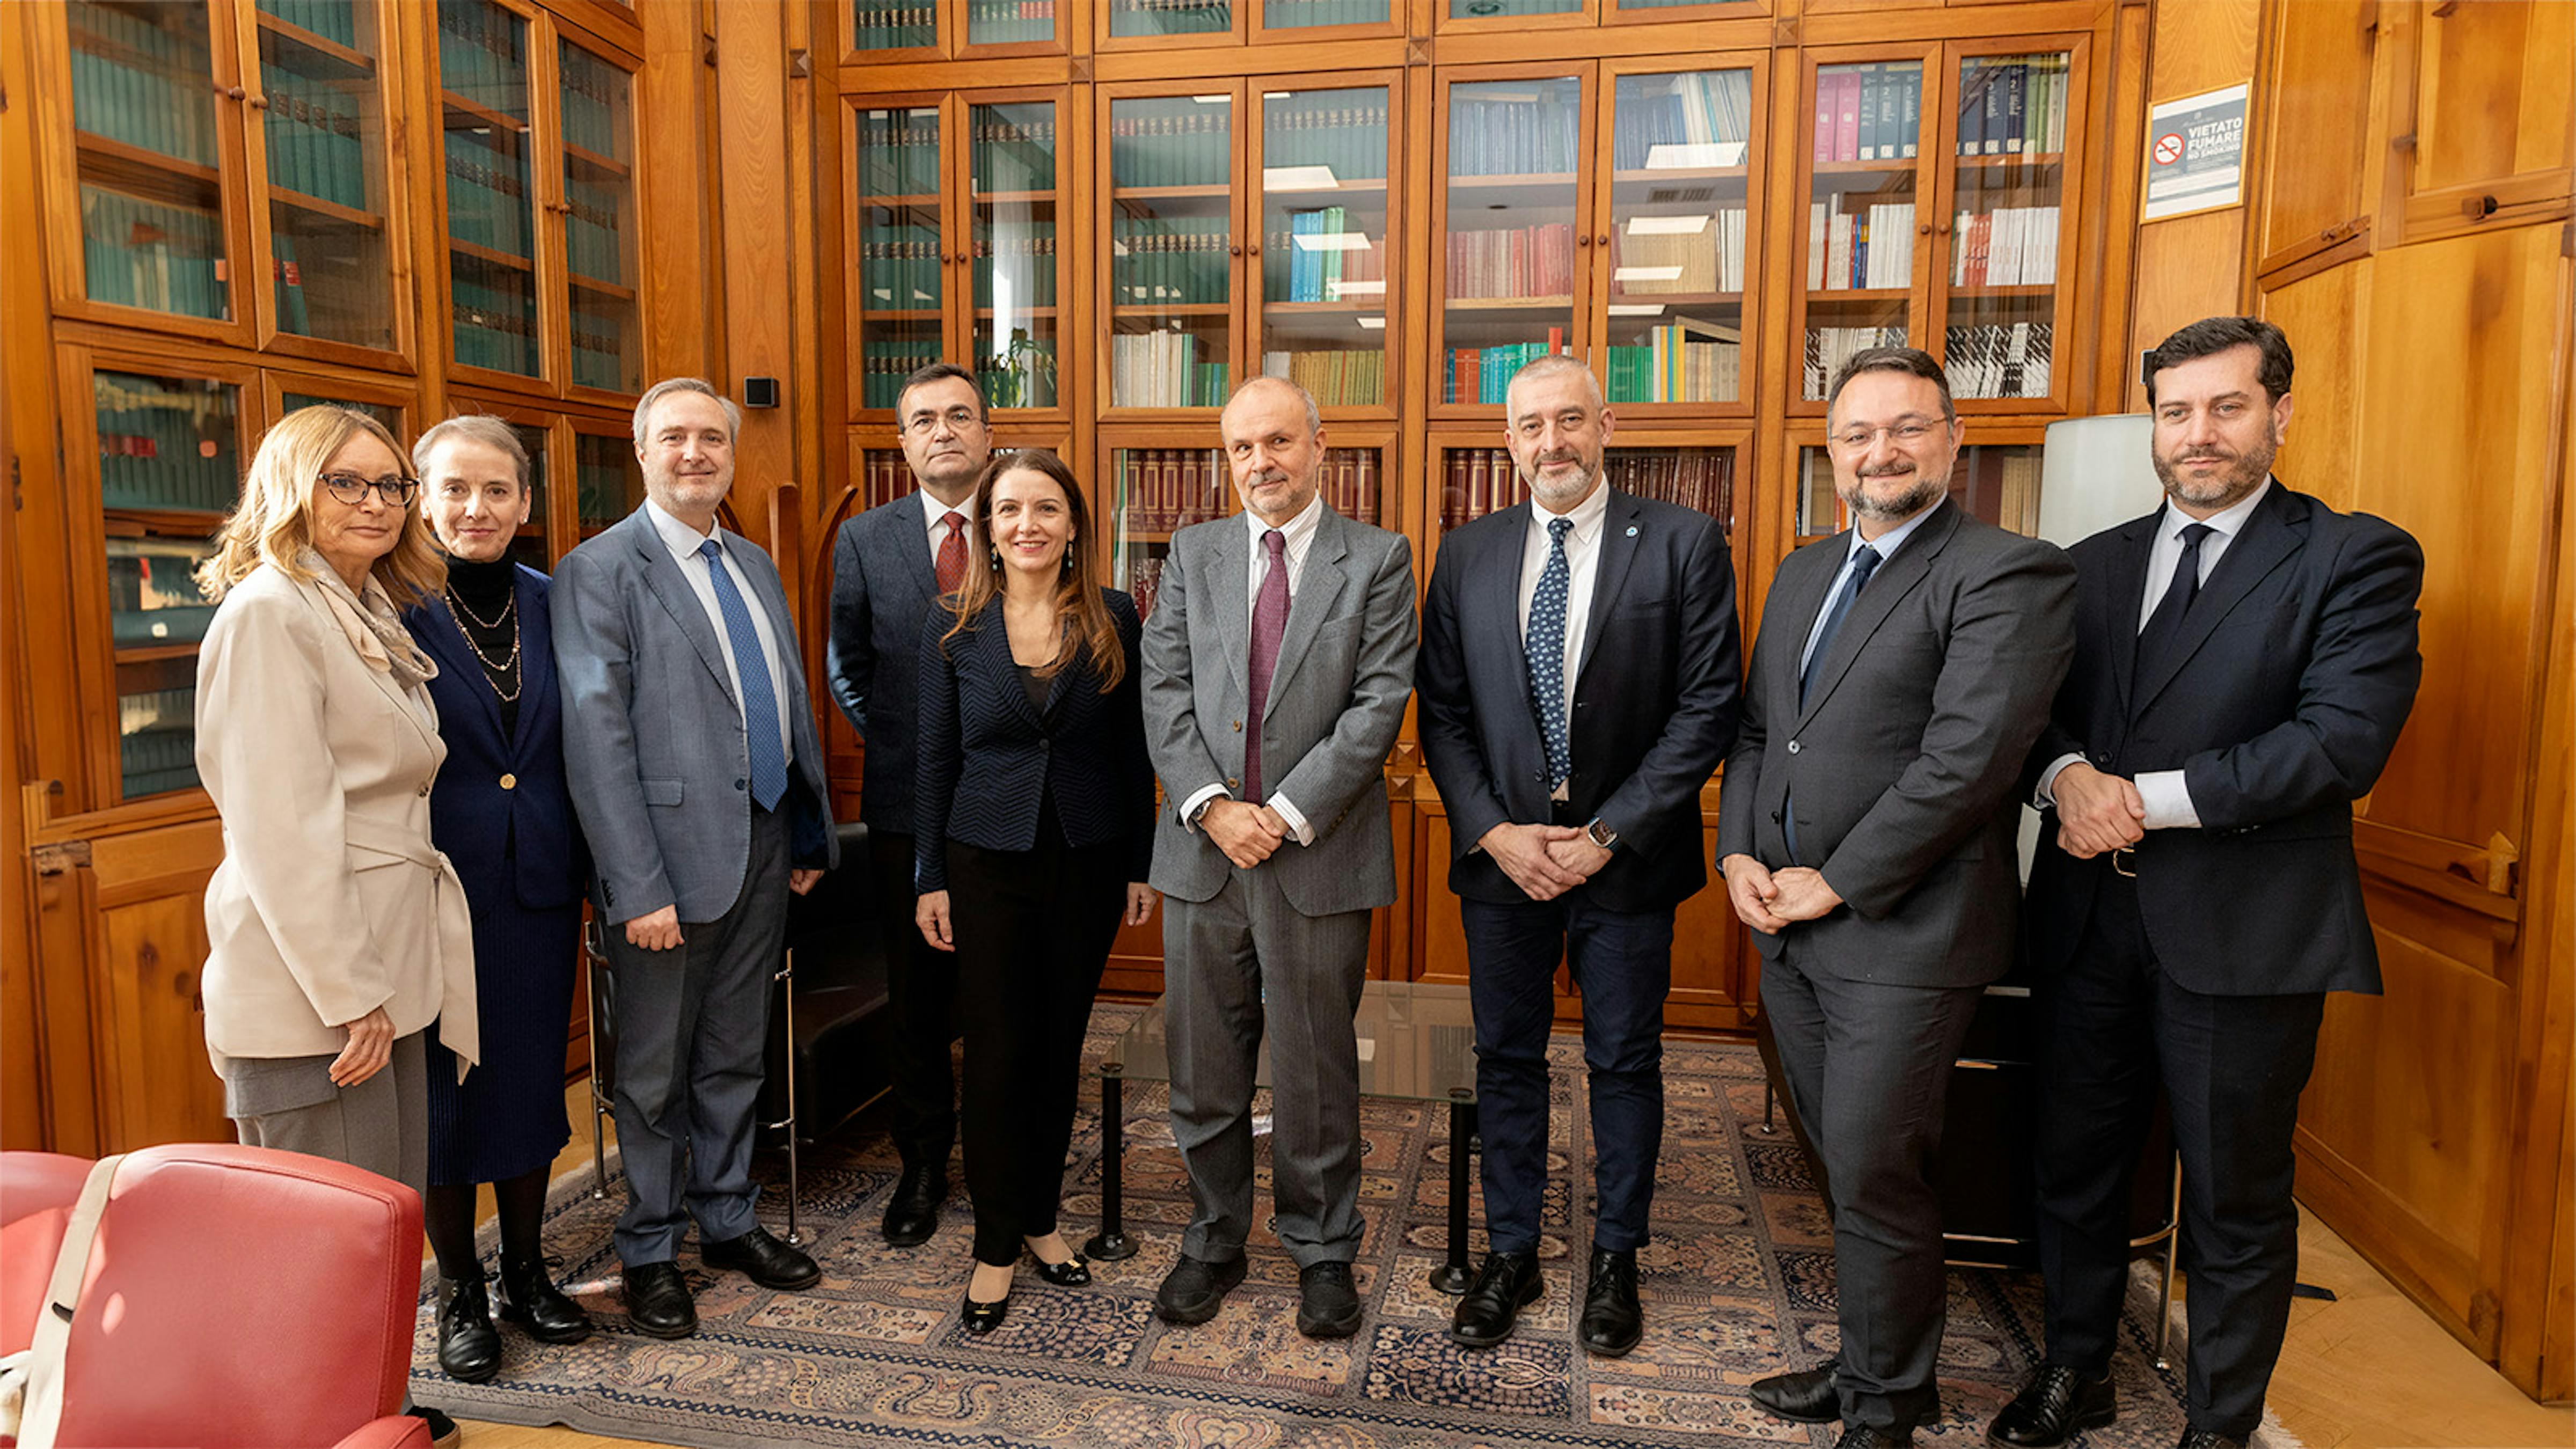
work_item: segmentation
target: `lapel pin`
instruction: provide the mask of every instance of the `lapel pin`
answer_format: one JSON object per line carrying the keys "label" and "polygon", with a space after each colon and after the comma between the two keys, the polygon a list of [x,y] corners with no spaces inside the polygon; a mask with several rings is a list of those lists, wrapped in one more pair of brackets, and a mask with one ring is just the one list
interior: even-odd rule
{"label": "lapel pin", "polygon": [[1630,525],[1626,530],[1626,536],[1630,537],[1634,537],[1638,535],[1639,531],[1638,527],[1634,525]]}

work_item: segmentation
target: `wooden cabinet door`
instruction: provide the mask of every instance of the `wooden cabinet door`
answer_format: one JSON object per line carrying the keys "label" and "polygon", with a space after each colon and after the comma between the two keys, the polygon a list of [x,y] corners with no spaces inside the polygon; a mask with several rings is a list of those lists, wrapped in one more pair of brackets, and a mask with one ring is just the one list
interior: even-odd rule
{"label": "wooden cabinet door", "polygon": [[2566,210],[2576,152],[2570,117],[2576,114],[2576,7],[2558,0],[2431,0],[2418,8],[2411,43],[2414,61],[2410,92],[2400,99],[2401,117],[2412,110],[2404,208],[2408,240]]}
{"label": "wooden cabinet door", "polygon": [[2379,188],[2371,181],[2367,152],[2374,57],[2380,0],[2304,0],[2274,7],[2270,84],[2255,91],[2271,109],[2266,134],[2297,138],[2297,155],[2266,167],[2262,179],[2265,193],[2258,270],[2267,272],[2320,251],[2356,233],[2375,204]]}

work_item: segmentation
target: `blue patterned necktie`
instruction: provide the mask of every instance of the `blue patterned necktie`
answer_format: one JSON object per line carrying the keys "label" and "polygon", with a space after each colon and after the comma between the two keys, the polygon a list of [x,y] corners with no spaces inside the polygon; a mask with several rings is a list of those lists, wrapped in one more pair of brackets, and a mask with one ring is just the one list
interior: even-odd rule
{"label": "blue patterned necktie", "polygon": [[733,656],[740,685],[753,800],[763,809],[774,809],[787,787],[786,761],[780,740],[779,714],[774,687],[750,610],[723,564],[723,551],[718,540],[709,537],[697,550],[706,559]]}
{"label": "blue patterned necktie", "polygon": [[1564,542],[1574,526],[1570,517],[1549,519],[1550,551],[1530,607],[1525,653],[1531,699],[1538,719],[1547,758],[1551,793],[1570,777],[1570,751],[1563,670],[1570,576]]}

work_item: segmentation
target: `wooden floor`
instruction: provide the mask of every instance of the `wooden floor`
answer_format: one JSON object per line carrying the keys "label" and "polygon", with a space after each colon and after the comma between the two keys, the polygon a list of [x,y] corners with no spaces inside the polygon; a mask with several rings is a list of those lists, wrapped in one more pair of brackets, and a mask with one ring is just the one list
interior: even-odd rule
{"label": "wooden floor", "polygon": [[[2309,1449],[2398,1449],[2402,1446],[2438,1446],[2442,1449],[2561,1449],[2576,1444],[2576,1409],[2536,1405],[2427,1317],[2332,1231],[2302,1210],[2300,1279],[2336,1293],[2334,1303],[2303,1299],[2294,1303],[2287,1343],[2268,1395],[2271,1413]],[[570,1431],[465,1421],[464,1449],[620,1449],[639,1443]],[[558,1160],[557,1172],[588,1167],[591,1117],[586,1083],[568,1091],[575,1138]],[[481,1208],[487,1219],[492,1210],[488,1190]]]}

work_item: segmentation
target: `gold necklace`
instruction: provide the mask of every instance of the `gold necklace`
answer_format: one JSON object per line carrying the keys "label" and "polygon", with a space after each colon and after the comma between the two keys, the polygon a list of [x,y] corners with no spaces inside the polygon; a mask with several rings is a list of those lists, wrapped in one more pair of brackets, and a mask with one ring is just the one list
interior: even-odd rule
{"label": "gold necklace", "polygon": [[[520,621],[516,610],[514,589],[500,619],[485,621],[465,607],[451,585],[444,593],[450,608],[485,629],[498,629],[505,619],[511,628],[511,643],[505,658],[496,662],[483,651],[472,631],[459,629],[474,655],[483,667],[486,681],[503,703],[516,703],[524,683],[520,669],[521,651]],[[506,675],[511,682],[504,692],[495,675]]]}

